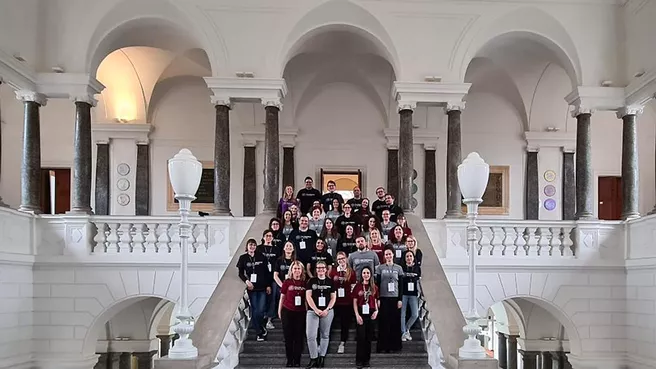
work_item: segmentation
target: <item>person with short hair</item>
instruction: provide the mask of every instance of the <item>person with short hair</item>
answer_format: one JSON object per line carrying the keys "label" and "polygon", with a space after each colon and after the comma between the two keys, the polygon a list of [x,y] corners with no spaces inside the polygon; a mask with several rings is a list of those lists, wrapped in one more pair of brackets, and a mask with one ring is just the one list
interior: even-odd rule
{"label": "person with short hair", "polygon": [[328,213],[329,211],[333,211],[334,204],[332,200],[337,199],[339,204],[344,203],[343,197],[340,193],[336,192],[336,183],[330,179],[327,183],[328,192],[324,193],[321,197],[321,202],[323,206],[324,212]]}
{"label": "person with short hair", "polygon": [[258,245],[256,250],[264,255],[267,260],[267,269],[269,276],[267,277],[271,282],[271,294],[268,295],[266,304],[267,308],[265,315],[266,329],[270,330],[275,328],[272,321],[277,314],[277,308],[279,289],[273,277],[273,271],[276,261],[282,253],[282,250],[273,244],[274,237],[273,230],[268,229],[263,232],[262,244]]}
{"label": "person with short hair", "polygon": [[308,257],[314,253],[317,235],[313,230],[309,229],[309,222],[308,217],[304,215],[299,220],[299,227],[290,233],[288,240],[295,244],[296,257],[304,263],[307,263]]}
{"label": "person with short hair", "polygon": [[267,295],[271,294],[271,281],[266,258],[261,252],[257,251],[257,244],[256,240],[251,238],[246,242],[246,252],[240,256],[237,262],[238,274],[239,278],[245,282],[249,297],[251,322],[253,328],[256,332],[256,336],[257,341],[264,341],[268,333],[266,329],[262,324],[266,309],[266,301]]}
{"label": "person with short hair", "polygon": [[[327,277],[327,264],[320,260],[316,265],[316,277],[311,278],[307,281],[306,288],[306,298],[308,309],[306,316],[306,333],[308,349],[310,361],[306,368],[324,367],[326,354],[328,350],[331,326],[334,314],[333,309],[336,299],[336,293],[331,279]],[[317,346],[317,332],[319,330],[320,344]]]}
{"label": "person with short hair", "polygon": [[396,223],[391,220],[391,217],[389,209],[385,209],[382,213],[382,220],[380,224],[380,227],[383,240],[384,243],[388,243],[389,239],[389,234],[392,229],[396,226]]}
{"label": "person with short hair", "polygon": [[311,211],[311,215],[308,217],[309,227],[312,230],[319,235],[322,231],[325,219],[322,215],[321,208],[318,206],[314,206]]}
{"label": "person with short hair", "polygon": [[375,214],[379,218],[377,219],[382,219],[382,211],[389,208],[389,205],[385,202],[386,194],[386,190],[382,187],[378,187],[375,191],[377,198],[371,205],[371,212]]}
{"label": "person with short hair", "polygon": [[315,200],[321,200],[321,192],[317,189],[313,187],[313,181],[312,177],[308,176],[305,179],[305,187],[298,191],[296,198],[300,207],[300,213],[305,214],[309,212]]}
{"label": "person with short hair", "polygon": [[348,259],[350,267],[356,271],[356,277],[360,282],[362,279],[361,275],[363,268],[367,267],[371,270],[375,270],[375,267],[379,265],[380,263],[379,259],[375,252],[368,249],[368,245],[366,239],[362,236],[356,237],[356,244],[357,250],[349,255]]}
{"label": "person with short hair", "polygon": [[389,210],[390,215],[390,219],[391,221],[396,223],[397,217],[398,215],[403,214],[403,209],[399,206],[394,203],[395,199],[393,195],[389,193],[385,195],[385,202],[387,206],[387,210]]}
{"label": "person with short hair", "polygon": [[278,315],[282,323],[287,362],[286,367],[300,367],[301,358],[305,336],[306,316],[307,305],[305,300],[306,290],[305,273],[303,265],[300,261],[295,260],[290,265],[288,273],[281,287],[281,293],[278,311]]}
{"label": "person with short hair", "polygon": [[355,186],[353,189],[353,198],[349,199],[347,202],[351,207],[353,211],[354,214],[360,211],[362,204],[363,199],[361,190],[359,186]]}

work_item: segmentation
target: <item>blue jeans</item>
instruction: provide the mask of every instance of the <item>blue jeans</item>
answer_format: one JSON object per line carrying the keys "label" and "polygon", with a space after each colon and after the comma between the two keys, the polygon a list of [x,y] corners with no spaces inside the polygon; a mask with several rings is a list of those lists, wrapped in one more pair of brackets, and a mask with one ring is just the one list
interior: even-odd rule
{"label": "blue jeans", "polygon": [[281,292],[280,288],[274,280],[271,285],[272,291],[271,295],[267,295],[267,310],[265,316],[270,319],[276,319],[278,316],[278,307],[280,296],[280,292]]}
{"label": "blue jeans", "polygon": [[265,291],[249,291],[248,294],[250,303],[251,325],[258,335],[263,333],[262,324],[265,313],[266,307],[266,301],[267,295]]}
{"label": "blue jeans", "polygon": [[[404,333],[411,328],[418,318],[418,296],[414,296],[404,295],[402,297],[401,320],[401,329],[402,333]],[[407,326],[405,319],[407,306],[411,307],[410,308],[411,314],[410,318],[407,323]]]}

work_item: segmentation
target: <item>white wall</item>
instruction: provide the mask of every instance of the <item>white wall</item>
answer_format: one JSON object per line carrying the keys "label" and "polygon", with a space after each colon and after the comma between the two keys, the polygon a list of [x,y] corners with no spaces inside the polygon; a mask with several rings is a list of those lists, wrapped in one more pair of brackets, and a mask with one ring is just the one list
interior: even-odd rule
{"label": "white wall", "polygon": [[4,260],[0,260],[0,310],[0,360],[0,368],[23,368],[22,364],[31,362],[32,338],[37,338],[47,333],[49,328],[40,327],[41,324],[48,324],[47,317],[38,312],[32,313],[33,307],[33,278],[31,265],[13,265]]}

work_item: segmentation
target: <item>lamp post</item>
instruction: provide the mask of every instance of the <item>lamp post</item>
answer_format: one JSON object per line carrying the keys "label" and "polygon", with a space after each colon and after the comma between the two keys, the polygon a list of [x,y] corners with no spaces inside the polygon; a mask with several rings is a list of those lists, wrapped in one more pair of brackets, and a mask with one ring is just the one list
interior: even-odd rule
{"label": "lamp post", "polygon": [[188,217],[192,201],[196,199],[195,194],[199,187],[202,171],[202,165],[188,149],[181,149],[175,156],[168,161],[169,178],[175,195],[175,199],[178,200],[181,219],[179,225],[182,259],[180,272],[180,307],[177,317],[180,321],[172,330],[180,336],[174,347],[170,349],[168,357],[172,359],[186,359],[198,357],[198,351],[189,337],[194,328],[194,319],[189,311],[187,282],[188,278],[188,241],[191,226],[188,221]]}
{"label": "lamp post", "polygon": [[479,318],[476,307],[476,283],[475,279],[476,273],[476,262],[475,258],[477,253],[476,246],[477,237],[476,232],[477,231],[476,220],[479,205],[482,201],[482,197],[486,189],[489,176],[489,165],[475,152],[471,152],[458,167],[458,180],[461,192],[463,196],[463,201],[467,206],[467,218],[469,222],[467,229],[467,239],[469,251],[469,310],[466,317],[467,323],[462,331],[469,336],[459,350],[459,357],[467,359],[481,359],[486,357],[486,353],[477,337],[481,333],[481,329],[477,322]]}

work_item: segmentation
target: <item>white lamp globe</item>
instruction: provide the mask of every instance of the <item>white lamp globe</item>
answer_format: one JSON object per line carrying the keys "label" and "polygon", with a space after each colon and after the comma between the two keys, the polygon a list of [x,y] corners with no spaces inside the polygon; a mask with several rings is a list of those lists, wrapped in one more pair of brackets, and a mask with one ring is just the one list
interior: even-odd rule
{"label": "white lamp globe", "polygon": [[174,157],[168,160],[169,178],[174,192],[176,196],[193,197],[196,193],[200,183],[202,172],[202,165],[188,149],[181,149]]}
{"label": "white lamp globe", "polygon": [[482,159],[478,153],[473,152],[468,155],[458,167],[458,180],[461,192],[465,200],[466,199],[481,199],[487,186],[489,175],[489,165]]}

